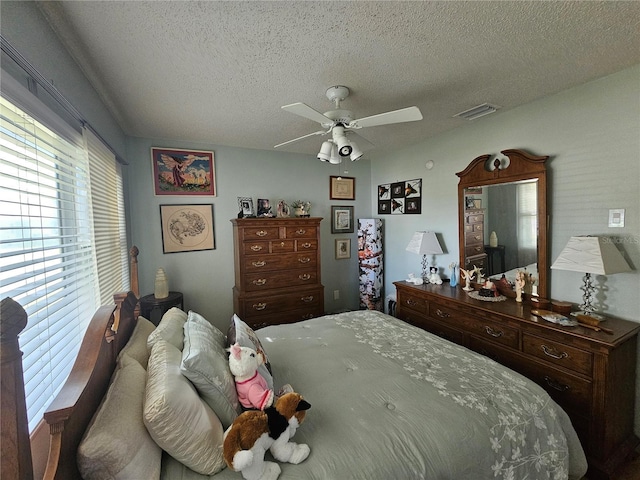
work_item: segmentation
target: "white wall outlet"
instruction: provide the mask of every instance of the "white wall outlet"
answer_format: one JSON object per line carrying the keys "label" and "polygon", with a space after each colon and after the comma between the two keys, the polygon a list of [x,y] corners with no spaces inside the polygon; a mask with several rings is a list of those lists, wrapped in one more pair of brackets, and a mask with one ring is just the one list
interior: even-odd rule
{"label": "white wall outlet", "polygon": [[624,221],[625,209],[609,209],[609,218],[608,227],[624,227]]}
{"label": "white wall outlet", "polygon": [[340,297],[340,291],[338,290],[334,290],[333,293],[333,298],[334,300],[338,300]]}

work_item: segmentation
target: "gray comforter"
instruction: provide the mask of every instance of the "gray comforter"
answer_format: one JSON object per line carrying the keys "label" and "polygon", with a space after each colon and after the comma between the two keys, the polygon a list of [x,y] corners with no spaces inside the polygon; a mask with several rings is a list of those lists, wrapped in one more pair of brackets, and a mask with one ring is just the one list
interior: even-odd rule
{"label": "gray comforter", "polygon": [[[282,464],[281,480],[339,480],[446,479],[457,480],[510,479],[580,479],[586,472],[587,466],[584,454],[568,416],[540,387],[518,374],[489,359],[393,318],[375,311],[357,311],[314,319],[291,325],[272,326],[258,331],[273,368],[276,387],[288,382],[313,405],[292,441],[310,445],[311,453],[306,461],[298,465]],[[163,461],[163,479],[204,479],[166,455]],[[227,468],[211,478],[241,480],[242,475]]]}

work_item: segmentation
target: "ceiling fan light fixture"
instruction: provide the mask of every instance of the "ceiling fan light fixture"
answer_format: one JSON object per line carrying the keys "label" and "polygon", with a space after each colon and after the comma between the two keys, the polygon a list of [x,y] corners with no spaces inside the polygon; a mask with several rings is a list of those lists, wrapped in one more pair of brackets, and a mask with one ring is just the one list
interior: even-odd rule
{"label": "ceiling fan light fixture", "polygon": [[333,129],[333,141],[337,146],[339,155],[343,157],[347,157],[351,154],[353,149],[349,141],[346,137],[343,126],[335,126]]}
{"label": "ceiling fan light fixture", "polygon": [[356,161],[360,159],[363,155],[363,152],[360,150],[355,142],[351,141],[352,153],[351,151],[350,157],[351,161]]}
{"label": "ceiling fan light fixture", "polygon": [[459,117],[468,120],[473,120],[492,113],[496,112],[500,107],[492,104],[485,103],[454,115],[452,117]]}
{"label": "ceiling fan light fixture", "polygon": [[331,155],[332,154],[333,142],[329,140],[322,142],[321,148],[317,156],[319,160],[327,162],[330,161]]}
{"label": "ceiling fan light fixture", "polygon": [[332,142],[331,155],[329,161],[329,163],[334,164],[339,164],[342,162],[342,158],[338,155],[338,150],[337,146],[333,143]]}

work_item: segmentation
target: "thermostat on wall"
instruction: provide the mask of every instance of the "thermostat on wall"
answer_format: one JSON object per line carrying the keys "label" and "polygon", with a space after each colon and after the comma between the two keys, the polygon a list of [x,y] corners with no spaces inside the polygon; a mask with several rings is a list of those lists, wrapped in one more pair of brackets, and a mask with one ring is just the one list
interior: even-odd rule
{"label": "thermostat on wall", "polygon": [[625,209],[609,209],[609,218],[608,227],[624,227],[624,219]]}

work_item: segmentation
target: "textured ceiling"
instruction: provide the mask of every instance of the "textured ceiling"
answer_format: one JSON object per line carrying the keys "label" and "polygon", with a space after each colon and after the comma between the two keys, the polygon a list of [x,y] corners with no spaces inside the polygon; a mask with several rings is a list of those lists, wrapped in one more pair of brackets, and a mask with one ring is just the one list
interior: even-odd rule
{"label": "textured ceiling", "polygon": [[[271,150],[274,145],[318,130],[319,124],[279,109],[283,105],[301,101],[322,112],[334,108],[324,95],[328,86],[346,84],[352,91],[341,107],[352,110],[357,118],[415,105],[422,110],[424,121],[366,128],[358,132],[382,150],[410,144],[468,123],[452,115],[485,102],[503,107],[493,116],[522,104],[640,63],[640,2],[562,1],[469,1],[421,2],[231,1],[68,1],[37,3],[103,99],[128,136],[158,137]],[[316,154],[322,140],[317,136],[281,148],[285,151]]]}

